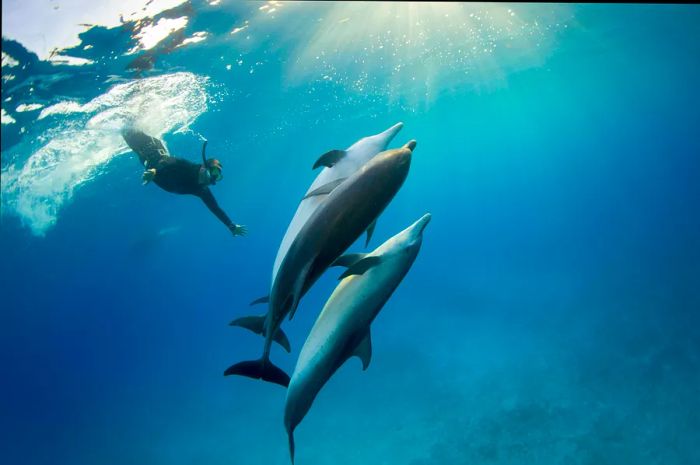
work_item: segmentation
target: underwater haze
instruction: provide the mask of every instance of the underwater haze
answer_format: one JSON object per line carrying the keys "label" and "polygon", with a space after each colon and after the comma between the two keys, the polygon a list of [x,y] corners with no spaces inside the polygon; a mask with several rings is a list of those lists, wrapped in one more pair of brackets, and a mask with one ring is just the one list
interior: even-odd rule
{"label": "underwater haze", "polygon": [[[222,375],[230,364],[259,357],[263,338],[228,324],[233,318],[265,311],[248,303],[269,292],[271,268],[288,224],[317,172],[311,168],[320,155],[404,122],[390,148],[417,141],[407,181],[380,217],[367,250],[362,237],[349,251],[370,251],[429,212],[433,216],[415,264],[372,325],[373,359],[367,371],[353,358],[331,378],[296,431],[296,464],[517,465],[698,464],[700,457],[700,11],[698,5],[621,5],[192,1],[118,2],[9,0],[2,3],[2,207],[0,278],[0,455],[4,464],[90,465],[289,464],[284,418],[285,388],[258,380]],[[142,167],[119,133],[133,123],[164,141],[172,154],[198,162],[202,145],[223,164],[224,179],[210,189],[233,221],[248,226],[248,236],[234,237],[195,197],[175,195],[141,182]],[[328,270],[302,300],[293,320],[283,324],[292,346],[291,354],[273,346],[272,361],[288,373],[342,270]]]}

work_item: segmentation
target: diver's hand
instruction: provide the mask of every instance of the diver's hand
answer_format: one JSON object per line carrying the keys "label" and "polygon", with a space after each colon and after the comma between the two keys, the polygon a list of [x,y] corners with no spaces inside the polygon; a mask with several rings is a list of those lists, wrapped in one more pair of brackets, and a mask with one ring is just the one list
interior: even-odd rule
{"label": "diver's hand", "polygon": [[142,185],[146,185],[149,183],[155,178],[156,174],[156,169],[152,168],[145,171],[144,172],[142,176]]}
{"label": "diver's hand", "polygon": [[233,224],[228,227],[234,236],[244,236],[247,234],[247,230],[246,226],[242,225],[239,225]]}

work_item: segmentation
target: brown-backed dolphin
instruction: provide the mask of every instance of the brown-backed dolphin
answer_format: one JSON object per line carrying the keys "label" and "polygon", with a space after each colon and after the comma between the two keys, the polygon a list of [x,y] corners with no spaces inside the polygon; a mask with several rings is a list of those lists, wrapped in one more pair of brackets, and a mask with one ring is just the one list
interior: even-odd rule
{"label": "brown-backed dolphin", "polygon": [[[403,123],[399,122],[379,134],[365,137],[357,141],[345,150],[332,150],[320,156],[313,168],[324,167],[309,188],[307,194],[311,193],[320,187],[341,179],[345,179],[354,173],[363,165],[375,156],[386,149],[388,145],[403,127]],[[280,244],[273,267],[272,282],[274,282],[277,272],[291,244],[307,220],[325,199],[323,195],[315,195],[301,200]],[[371,233],[368,229],[368,240]]]}

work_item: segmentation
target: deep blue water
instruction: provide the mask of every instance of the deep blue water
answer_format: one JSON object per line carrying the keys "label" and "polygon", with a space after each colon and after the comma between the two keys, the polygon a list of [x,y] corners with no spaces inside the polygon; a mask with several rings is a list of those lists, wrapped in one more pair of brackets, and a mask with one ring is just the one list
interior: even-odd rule
{"label": "deep blue water", "polygon": [[[379,220],[371,247],[375,247],[428,211],[434,215],[415,265],[373,324],[373,361],[366,373],[353,358],[331,379],[296,432],[297,464],[700,464],[700,316],[700,40],[698,6],[622,5],[571,6],[562,20],[522,50],[495,54],[478,79],[458,77],[459,64],[415,56],[408,45],[394,47],[409,69],[388,76],[386,59],[356,46],[338,51],[366,62],[332,61],[335,76],[299,51],[329,39],[314,32],[318,17],[333,18],[333,5],[285,5],[264,30],[258,4],[209,4],[192,2],[186,32],[209,31],[206,41],[154,54],[154,67],[137,73],[129,69],[130,26],[91,29],[82,38],[94,48],[73,53],[96,61],[83,67],[49,65],[4,36],[2,46],[20,65],[3,69],[3,107],[17,122],[1,126],[3,180],[0,339],[0,451],[6,464],[286,464],[289,460],[282,418],[285,389],[258,381],[221,375],[230,364],[259,355],[261,339],[227,323],[252,311],[247,303],[267,292],[276,249],[298,202],[315,176],[310,167],[319,155],[402,121],[406,125],[391,146],[418,140],[407,182]],[[207,108],[196,112],[189,100],[175,106],[193,113],[157,127],[173,154],[197,160],[202,136],[224,165],[224,180],[212,190],[234,221],[248,225],[249,236],[235,239],[195,198],[178,197],[140,183],[141,169],[133,154],[111,144],[76,150],[78,159],[106,150],[79,182],[61,177],[68,155],[58,148],[50,175],[28,169],[19,188],[7,182],[47,145],[67,131],[73,140],[116,137],[119,118],[87,134],[88,120],[111,106],[38,118],[38,112],[15,112],[18,103],[89,102],[119,85],[178,73],[199,77]],[[337,273],[329,272],[313,287],[286,328],[293,353],[273,349],[273,360],[290,373],[309,329],[334,286]],[[545,22],[547,6],[512,6],[518,15]],[[369,24],[353,40],[370,45]],[[18,213],[17,198],[37,202]],[[308,67],[302,74],[289,71],[300,60]],[[251,26],[236,35],[229,33],[248,19]],[[370,77],[360,86],[351,83],[364,72]],[[34,90],[15,85],[32,78]],[[427,93],[421,85],[429,79],[436,84]],[[166,88],[173,99],[183,92]]]}

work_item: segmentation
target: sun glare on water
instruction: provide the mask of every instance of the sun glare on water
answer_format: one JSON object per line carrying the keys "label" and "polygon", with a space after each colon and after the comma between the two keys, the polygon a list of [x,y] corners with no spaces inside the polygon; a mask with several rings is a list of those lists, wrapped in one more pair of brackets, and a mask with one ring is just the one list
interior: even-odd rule
{"label": "sun glare on water", "polygon": [[434,100],[441,91],[457,91],[465,87],[487,88],[502,85],[508,73],[520,69],[541,65],[553,48],[556,37],[572,19],[571,9],[568,5],[546,4],[541,5],[398,2],[306,2],[290,3],[269,2],[259,8],[258,16],[250,22],[274,24],[275,32],[291,45],[293,52],[288,64],[287,77],[289,83],[298,84],[311,80],[333,81],[355,91],[383,93],[395,99],[428,102]]}

